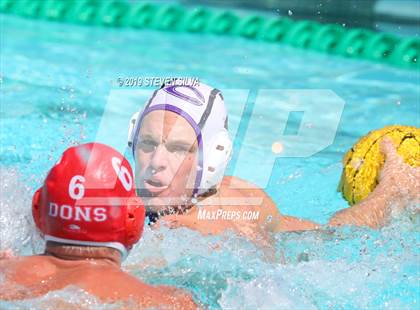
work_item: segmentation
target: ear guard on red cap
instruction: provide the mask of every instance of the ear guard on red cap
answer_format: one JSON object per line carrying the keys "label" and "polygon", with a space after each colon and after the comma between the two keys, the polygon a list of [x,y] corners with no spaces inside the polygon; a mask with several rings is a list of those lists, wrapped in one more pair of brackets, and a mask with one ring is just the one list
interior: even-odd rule
{"label": "ear guard on red cap", "polygon": [[145,217],[145,209],[142,202],[140,198],[134,196],[129,202],[127,206],[126,229],[126,244],[130,245],[127,249],[131,249],[133,244],[137,243],[141,237],[143,232]]}
{"label": "ear guard on red cap", "polygon": [[37,227],[41,232],[42,230],[40,219],[41,219],[40,212],[41,205],[40,202],[40,197],[42,189],[43,188],[39,188],[34,194],[32,200],[32,213],[34,221]]}

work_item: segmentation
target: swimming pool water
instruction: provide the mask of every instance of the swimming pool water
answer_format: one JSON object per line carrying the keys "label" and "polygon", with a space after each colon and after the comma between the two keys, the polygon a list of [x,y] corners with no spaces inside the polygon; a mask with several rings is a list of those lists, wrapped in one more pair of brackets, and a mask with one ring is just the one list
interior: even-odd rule
{"label": "swimming pool water", "polygon": [[[96,140],[110,144],[124,153],[128,120],[145,102],[154,88],[120,88],[116,83],[117,78],[190,76],[195,77],[222,90],[229,110],[230,132],[236,139],[233,159],[228,169],[229,173],[258,182],[260,168],[273,154],[267,150],[276,139],[274,132],[283,105],[273,96],[271,104],[260,110],[253,101],[261,89],[329,89],[344,100],[345,104],[333,144],[309,158],[278,158],[266,184],[261,184],[273,198],[283,213],[325,223],[332,214],[347,205],[336,190],[341,171],[341,158],[356,140],[370,130],[393,124],[420,126],[420,74],[363,61],[351,60],[238,38],[74,26],[1,16],[1,121],[0,142],[1,174],[0,249],[13,248],[16,253],[27,254],[43,250],[30,218],[30,199],[33,192],[62,151],[70,145]],[[333,308],[350,309],[368,308],[413,309],[418,307],[420,273],[418,220],[413,211],[380,231],[346,228],[335,231],[280,234],[276,236],[278,262],[272,263],[265,260],[261,251],[247,241],[229,234],[221,237],[203,237],[186,229],[146,231],[144,237],[124,264],[124,268],[149,283],[176,285],[190,290],[198,301],[216,308],[327,309]],[[80,302],[80,291],[71,288],[36,300],[0,304],[6,307],[38,307],[56,296],[65,296],[76,303]],[[263,125],[259,131],[247,132],[251,113],[257,111]],[[84,295],[85,304],[93,308],[103,307],[93,297]],[[247,158],[238,158],[239,150],[247,151]]]}

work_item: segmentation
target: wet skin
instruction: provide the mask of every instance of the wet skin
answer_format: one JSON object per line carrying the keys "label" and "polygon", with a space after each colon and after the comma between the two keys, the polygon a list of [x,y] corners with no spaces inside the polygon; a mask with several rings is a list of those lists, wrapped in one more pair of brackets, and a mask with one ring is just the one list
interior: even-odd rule
{"label": "wet skin", "polygon": [[[183,292],[172,287],[147,285],[136,278],[122,271],[119,264],[119,253],[117,258],[107,249],[103,249],[104,255],[100,255],[96,258],[88,258],[89,255],[73,255],[68,253],[59,257],[48,255],[12,258],[0,258],[0,273],[6,277],[0,284],[0,300],[15,300],[31,298],[42,296],[51,291],[62,289],[70,285],[74,285],[97,297],[103,302],[125,301],[130,302],[128,308],[136,308],[155,307],[159,309],[193,309],[197,308],[190,296]],[[60,306],[68,307],[63,299]],[[55,252],[59,256],[60,250],[57,246]],[[96,249],[94,253],[99,253]]]}

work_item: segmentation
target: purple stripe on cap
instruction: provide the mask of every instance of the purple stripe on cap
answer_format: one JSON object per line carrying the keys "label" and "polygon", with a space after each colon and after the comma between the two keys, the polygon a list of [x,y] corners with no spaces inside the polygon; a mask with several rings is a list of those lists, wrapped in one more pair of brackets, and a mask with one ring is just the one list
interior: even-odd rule
{"label": "purple stripe on cap", "polygon": [[[163,90],[164,91],[170,94],[183,100],[191,103],[197,106],[201,106],[205,103],[205,99],[203,95],[199,90],[194,87],[187,85],[174,85],[172,86],[164,87]],[[179,91],[178,92],[178,88],[187,88],[194,92],[194,94],[199,98],[195,98],[187,95]]]}
{"label": "purple stripe on cap", "polygon": [[200,183],[202,178],[203,170],[203,148],[201,131],[198,125],[194,120],[188,113],[177,107],[169,104],[158,104],[151,107],[146,108],[143,112],[141,116],[137,126],[135,130],[136,130],[133,141],[133,156],[135,159],[135,152],[138,139],[139,131],[143,120],[146,115],[153,111],[159,110],[170,111],[175,113],[183,117],[191,126],[194,130],[196,135],[199,148],[199,160],[198,164],[199,168],[197,171],[194,187],[193,195],[195,195],[198,191]]}

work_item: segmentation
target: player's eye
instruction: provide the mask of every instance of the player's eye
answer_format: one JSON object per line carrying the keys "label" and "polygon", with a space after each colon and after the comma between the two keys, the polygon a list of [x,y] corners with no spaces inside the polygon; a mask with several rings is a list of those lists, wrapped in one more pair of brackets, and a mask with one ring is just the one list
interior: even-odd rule
{"label": "player's eye", "polygon": [[141,140],[138,147],[144,152],[152,152],[158,147],[158,143],[156,141],[149,139],[143,139],[145,140]]}
{"label": "player's eye", "polygon": [[190,146],[181,144],[170,144],[166,146],[167,150],[172,153],[185,154],[189,152],[191,148]]}

